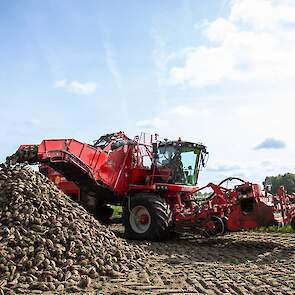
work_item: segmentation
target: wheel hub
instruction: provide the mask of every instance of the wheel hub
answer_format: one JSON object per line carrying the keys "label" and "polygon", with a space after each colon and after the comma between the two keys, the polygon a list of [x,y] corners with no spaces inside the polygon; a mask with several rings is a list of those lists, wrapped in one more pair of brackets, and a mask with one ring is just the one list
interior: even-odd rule
{"label": "wheel hub", "polygon": [[133,230],[134,231],[141,234],[146,232],[149,228],[151,224],[151,217],[149,212],[146,207],[142,206],[136,206],[131,210],[130,215],[130,224]]}
{"label": "wheel hub", "polygon": [[149,220],[149,216],[146,214],[142,214],[139,218],[139,223],[143,225],[148,224]]}

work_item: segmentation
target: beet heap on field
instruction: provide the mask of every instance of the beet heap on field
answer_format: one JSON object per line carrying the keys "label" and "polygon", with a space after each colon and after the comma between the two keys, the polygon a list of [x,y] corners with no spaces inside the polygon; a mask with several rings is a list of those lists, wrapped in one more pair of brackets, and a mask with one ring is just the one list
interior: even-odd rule
{"label": "beet heap on field", "polygon": [[10,290],[21,291],[28,289],[50,290],[60,292],[66,290],[71,291],[91,285],[91,280],[106,275],[117,276],[136,266],[135,264],[144,259],[142,251],[139,247],[129,245],[120,239],[77,204],[56,188],[49,180],[39,173],[27,167],[16,166],[12,167],[1,166],[0,171],[0,294]]}

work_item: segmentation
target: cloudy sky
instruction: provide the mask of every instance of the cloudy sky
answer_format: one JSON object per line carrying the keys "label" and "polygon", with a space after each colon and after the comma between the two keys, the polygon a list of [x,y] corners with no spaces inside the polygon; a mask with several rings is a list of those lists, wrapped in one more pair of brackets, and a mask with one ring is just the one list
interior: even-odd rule
{"label": "cloudy sky", "polygon": [[295,171],[295,0],[164,0],[160,1],[116,0],[112,1],[30,0],[0,1],[0,161],[15,151],[20,143],[38,143],[44,138],[74,138],[89,142],[108,132],[123,130],[131,137],[142,132],[157,132],[163,137],[184,139],[205,143],[210,153],[208,164],[201,174],[200,185],[210,181],[218,181],[227,176],[237,176],[260,182],[268,175]]}

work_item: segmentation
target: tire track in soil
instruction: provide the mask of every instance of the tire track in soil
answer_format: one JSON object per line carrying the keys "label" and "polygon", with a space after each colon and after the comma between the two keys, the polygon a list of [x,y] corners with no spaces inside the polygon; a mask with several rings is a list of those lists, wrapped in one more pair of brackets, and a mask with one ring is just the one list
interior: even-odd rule
{"label": "tire track in soil", "polygon": [[[110,279],[105,281],[102,286],[102,294],[232,294],[257,294],[295,295],[295,234],[269,233],[241,232],[228,234],[224,236],[209,239],[199,238],[188,234],[176,236],[170,241],[158,243],[129,241],[133,244],[140,244],[146,251],[150,252],[149,264],[144,266],[140,269],[134,269],[126,278]],[[120,235],[122,229],[117,225],[114,230]]]}

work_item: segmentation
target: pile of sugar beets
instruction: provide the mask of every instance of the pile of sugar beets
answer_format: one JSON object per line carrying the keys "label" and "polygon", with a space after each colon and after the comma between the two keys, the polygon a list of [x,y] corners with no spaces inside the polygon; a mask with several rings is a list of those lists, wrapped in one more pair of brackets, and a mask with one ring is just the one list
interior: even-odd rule
{"label": "pile of sugar beets", "polygon": [[106,276],[119,276],[140,264],[144,264],[146,258],[139,246],[129,245],[124,241],[116,237],[112,232],[102,225],[84,209],[69,198],[54,186],[46,177],[28,167],[22,166],[7,167],[3,165],[0,168],[0,294],[8,294],[13,292],[29,293],[33,290],[50,291],[59,293],[79,291],[83,288],[91,287],[94,282]]}

